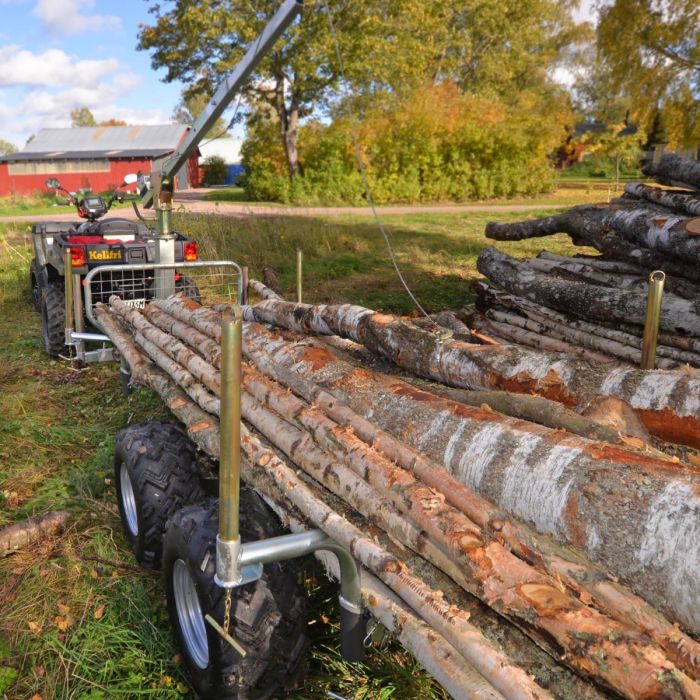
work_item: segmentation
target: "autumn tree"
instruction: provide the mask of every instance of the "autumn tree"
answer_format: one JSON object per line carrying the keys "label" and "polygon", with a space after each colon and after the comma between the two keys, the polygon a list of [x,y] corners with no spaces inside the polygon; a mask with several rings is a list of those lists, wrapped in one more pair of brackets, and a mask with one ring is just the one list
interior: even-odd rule
{"label": "autumn tree", "polygon": [[[185,90],[175,108],[172,115],[172,119],[177,123],[191,126],[201,114],[208,102],[209,96],[203,92],[193,93]],[[227,135],[228,131],[226,122],[223,118],[219,118],[207,134],[207,139],[218,138]]]}
{"label": "autumn tree", "polygon": [[663,122],[665,136],[673,147],[696,145],[700,138],[700,4],[696,0],[617,0],[601,6],[597,35],[597,61],[591,72],[590,82],[594,85],[589,91],[593,108],[606,120],[620,120],[627,109],[631,110],[632,117],[645,131],[652,132]]}
{"label": "autumn tree", "polygon": [[18,149],[14,144],[5,140],[0,138],[0,155],[10,155],[16,153]]}
{"label": "autumn tree", "polygon": [[82,107],[76,108],[70,112],[71,122],[71,127],[93,127],[97,125],[97,123],[92,112],[86,106]]}
{"label": "autumn tree", "polygon": [[98,126],[128,126],[127,121],[121,120],[114,118],[109,119],[105,120],[99,122]]}

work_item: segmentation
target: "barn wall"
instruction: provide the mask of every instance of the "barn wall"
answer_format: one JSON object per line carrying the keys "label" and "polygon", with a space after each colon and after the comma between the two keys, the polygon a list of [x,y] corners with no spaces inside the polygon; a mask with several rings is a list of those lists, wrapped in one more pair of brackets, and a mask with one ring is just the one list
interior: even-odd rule
{"label": "barn wall", "polygon": [[[73,191],[90,186],[94,192],[103,191],[120,184],[127,173],[135,173],[141,170],[147,173],[151,171],[151,159],[116,159],[110,161],[110,172],[58,173],[54,174],[48,173],[37,175],[9,175],[8,163],[0,163],[0,196],[21,195],[27,195],[37,192],[46,192],[45,180],[50,177],[56,177],[67,190]],[[190,186],[198,186],[192,182]],[[196,155],[190,158],[196,160]]]}

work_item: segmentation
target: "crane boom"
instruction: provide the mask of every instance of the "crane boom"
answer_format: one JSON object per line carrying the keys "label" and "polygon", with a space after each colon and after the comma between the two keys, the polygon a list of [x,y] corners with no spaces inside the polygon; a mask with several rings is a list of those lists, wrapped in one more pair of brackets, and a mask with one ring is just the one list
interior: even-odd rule
{"label": "crane boom", "polygon": [[244,57],[236,66],[233,71],[219,86],[211,99],[195,122],[184,140],[173,154],[165,160],[155,164],[151,177],[152,187],[142,197],[142,206],[151,207],[154,201],[158,202],[162,183],[172,180],[205,135],[214,125],[225,109],[240,91],[244,83],[276,41],[301,11],[304,0],[285,0],[258,37],[250,46]]}

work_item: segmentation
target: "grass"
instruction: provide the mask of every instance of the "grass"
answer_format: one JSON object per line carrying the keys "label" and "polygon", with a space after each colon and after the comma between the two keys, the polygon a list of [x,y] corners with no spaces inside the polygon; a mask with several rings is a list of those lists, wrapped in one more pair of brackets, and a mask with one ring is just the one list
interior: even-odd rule
{"label": "grass", "polygon": [[[55,199],[51,196],[46,196],[39,194],[35,195],[0,197],[0,217],[25,216],[33,216],[49,214],[58,214],[75,213],[75,207],[71,205],[67,206],[64,198]],[[124,206],[131,206],[130,202],[124,203],[115,202],[111,209],[117,209]]]}
{"label": "grass", "polygon": [[[41,349],[39,317],[29,302],[28,273],[30,259],[29,224],[0,225],[0,497],[0,527],[33,514],[61,508],[71,512],[68,531],[0,561],[0,698],[20,700],[39,696],[45,700],[192,697],[172,641],[159,576],[136,568],[121,532],[112,485],[112,457],[115,433],[130,423],[169,417],[159,400],[147,391],[138,391],[127,400],[121,394],[116,364],[93,365],[81,371],[68,362],[48,359]],[[412,308],[392,271],[380,236],[367,216],[325,218],[277,217],[228,219],[214,216],[179,219],[178,224],[198,239],[204,257],[228,257],[248,266],[256,276],[264,264],[275,267],[284,292],[293,292],[296,247],[305,251],[305,298],[314,301],[349,301],[408,314]],[[446,695],[395,642],[382,650],[373,650],[364,665],[348,664],[337,654],[336,589],[313,568],[308,575],[313,649],[306,681],[292,696],[296,700],[321,700],[329,689],[352,700],[407,699],[443,700]],[[475,276],[475,258],[486,243],[481,233],[488,213],[442,215],[418,214],[386,217],[399,261],[412,287],[429,310],[464,305],[472,299],[468,284]],[[509,246],[520,253],[536,252],[540,241]],[[557,238],[546,245],[560,251],[573,249],[566,238]],[[523,213],[509,212],[501,218],[523,219]]]}

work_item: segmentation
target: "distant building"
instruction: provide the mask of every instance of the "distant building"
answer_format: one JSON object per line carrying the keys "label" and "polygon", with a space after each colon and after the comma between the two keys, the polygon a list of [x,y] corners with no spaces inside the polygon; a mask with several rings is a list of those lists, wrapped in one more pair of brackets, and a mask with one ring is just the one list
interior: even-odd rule
{"label": "distant building", "polygon": [[[45,179],[56,177],[67,190],[74,191],[83,188],[90,188],[95,192],[107,190],[121,184],[126,174],[140,171],[150,173],[153,160],[172,153],[188,132],[189,126],[177,124],[152,126],[109,126],[43,129],[16,154],[0,156],[0,196],[46,191]],[[177,176],[177,189],[199,186],[198,152],[194,153]]]}
{"label": "distant building", "polygon": [[243,173],[243,167],[241,163],[241,152],[242,140],[230,137],[222,137],[209,140],[205,138],[199,147],[201,155],[199,159],[200,167],[206,158],[213,155],[222,157],[228,166],[228,172],[225,184],[230,185],[235,184],[236,178]]}

